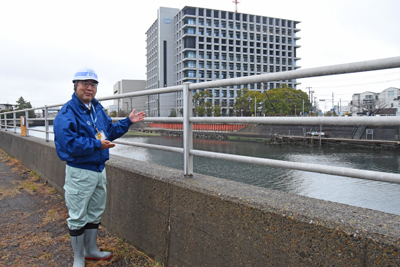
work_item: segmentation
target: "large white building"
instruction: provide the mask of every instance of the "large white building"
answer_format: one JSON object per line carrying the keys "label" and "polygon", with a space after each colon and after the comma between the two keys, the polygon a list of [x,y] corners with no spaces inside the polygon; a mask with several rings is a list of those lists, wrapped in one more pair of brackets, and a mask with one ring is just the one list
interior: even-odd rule
{"label": "large white building", "polygon": [[[147,38],[147,72],[146,89],[152,89],[170,86],[181,85],[185,82],[199,83],[213,80],[247,76],[265,73],[293,70],[301,67],[296,64],[300,59],[297,55],[297,50],[300,46],[295,43],[300,39],[296,34],[300,29],[296,28],[299,21],[203,8],[186,6],[182,10],[171,8],[159,7],[157,15],[157,19],[146,32]],[[233,115],[233,105],[239,89],[244,88],[261,91],[270,88],[278,87],[281,83],[286,83],[289,87],[296,88],[296,80],[275,81],[267,84],[252,84],[223,88],[210,88],[213,97],[206,100],[222,107],[222,116]],[[172,109],[179,110],[182,106],[182,93],[173,93],[149,96],[147,115],[151,117],[156,116],[168,116]]]}

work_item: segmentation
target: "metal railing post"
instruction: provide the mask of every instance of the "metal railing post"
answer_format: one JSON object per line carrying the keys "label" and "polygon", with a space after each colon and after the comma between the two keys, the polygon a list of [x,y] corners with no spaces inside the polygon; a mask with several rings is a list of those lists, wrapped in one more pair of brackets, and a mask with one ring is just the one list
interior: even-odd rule
{"label": "metal railing post", "polygon": [[48,108],[45,104],[45,134],[46,142],[50,141],[49,140],[49,128],[48,113]]}
{"label": "metal railing post", "polygon": [[184,152],[183,156],[184,160],[184,176],[193,176],[193,155],[190,154],[190,151],[193,147],[193,125],[189,120],[192,114],[192,96],[191,92],[189,88],[190,83],[184,83],[183,86],[183,144]]}
{"label": "metal railing post", "polygon": [[29,134],[29,114],[28,110],[25,110],[25,114],[26,130],[26,135],[28,138]]}
{"label": "metal railing post", "polygon": [[16,127],[16,112],[13,112],[13,121],[14,133],[16,133],[17,132]]}

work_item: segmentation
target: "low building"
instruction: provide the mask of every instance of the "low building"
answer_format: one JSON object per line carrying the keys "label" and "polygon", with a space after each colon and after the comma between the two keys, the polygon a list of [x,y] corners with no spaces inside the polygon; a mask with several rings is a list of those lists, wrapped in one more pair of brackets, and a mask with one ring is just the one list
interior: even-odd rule
{"label": "low building", "polygon": [[6,103],[8,104],[0,104],[0,111],[9,110],[13,110],[13,106],[15,105],[10,104]]}
{"label": "low building", "polygon": [[[137,112],[142,111],[146,111],[147,107],[147,97],[145,96],[129,97],[114,100],[114,102],[112,106],[114,111],[115,109],[120,115],[118,116],[123,116],[128,115],[135,108]],[[113,93],[114,95],[118,94],[122,94],[145,90],[146,80],[121,80],[116,83],[113,88]]]}
{"label": "low building", "polygon": [[363,93],[353,94],[352,99],[350,103],[350,111],[354,117],[354,115],[396,115],[397,108],[400,108],[400,88],[390,87],[379,93],[376,93],[368,91]]}

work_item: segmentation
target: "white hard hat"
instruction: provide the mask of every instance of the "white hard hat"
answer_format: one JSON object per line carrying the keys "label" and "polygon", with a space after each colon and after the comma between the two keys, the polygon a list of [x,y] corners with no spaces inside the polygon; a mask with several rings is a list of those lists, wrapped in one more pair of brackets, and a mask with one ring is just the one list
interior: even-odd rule
{"label": "white hard hat", "polygon": [[83,80],[94,80],[98,82],[98,77],[96,73],[93,69],[86,67],[82,67],[76,72],[73,78],[73,83],[74,81]]}

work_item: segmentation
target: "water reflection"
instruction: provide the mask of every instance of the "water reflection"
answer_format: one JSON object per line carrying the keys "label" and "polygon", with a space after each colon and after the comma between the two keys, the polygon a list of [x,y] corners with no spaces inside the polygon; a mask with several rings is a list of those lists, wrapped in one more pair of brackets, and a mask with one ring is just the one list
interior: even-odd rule
{"label": "water reflection", "polygon": [[[346,204],[383,211],[400,215],[400,185],[359,179],[278,168],[274,168],[263,166],[217,159],[211,159],[194,156],[194,172],[268,188],[284,191],[319,199],[323,199]],[[264,145],[264,143],[194,139],[194,149],[233,154],[289,161],[320,164],[328,166],[339,166],[366,170],[370,170],[399,173],[399,158],[397,151],[380,151],[352,148],[288,146]],[[110,153],[183,170],[183,159],[182,155],[170,152],[153,150],[117,145]],[[182,147],[182,138],[174,137],[129,137],[132,141],[153,144]]]}

